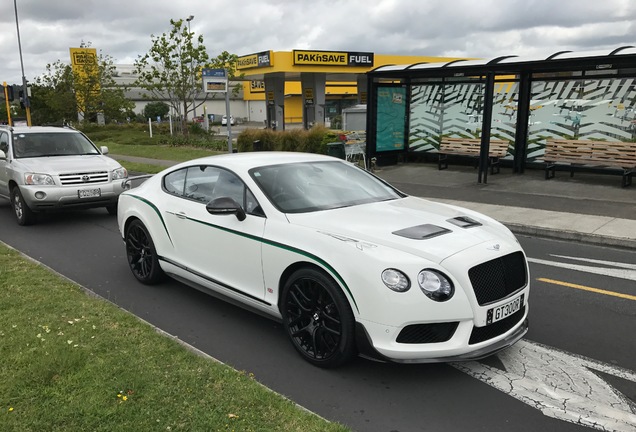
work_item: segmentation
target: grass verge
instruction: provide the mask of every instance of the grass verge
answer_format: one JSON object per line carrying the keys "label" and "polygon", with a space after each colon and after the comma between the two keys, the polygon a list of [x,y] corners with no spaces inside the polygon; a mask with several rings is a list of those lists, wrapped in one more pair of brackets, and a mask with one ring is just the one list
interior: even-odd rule
{"label": "grass verge", "polygon": [[99,146],[104,145],[108,146],[110,154],[117,155],[123,155],[178,161],[185,161],[201,157],[209,156],[222,153],[217,151],[197,148],[181,147],[175,147],[163,145],[155,145],[151,146],[145,145],[119,144],[107,141],[105,142],[95,142]]}
{"label": "grass verge", "polygon": [[132,162],[121,160],[117,161],[128,170],[129,174],[133,173],[156,174],[166,168],[166,166],[150,164],[142,163]]}
{"label": "grass verge", "polygon": [[134,316],[101,299],[90,296],[80,288],[0,243],[0,388],[0,425],[3,432],[52,431],[111,431],[115,430],[164,431],[347,431],[346,427],[325,421],[299,408],[293,403],[258,384],[252,374],[238,371],[195,354],[173,340],[160,334]]}
{"label": "grass verge", "polygon": [[98,129],[86,132],[87,136],[98,146],[108,146],[110,154],[118,154],[132,156],[179,161],[184,161],[226,152],[215,150],[207,145],[209,141],[202,141],[202,137],[194,136],[190,139],[191,145],[171,145],[165,143],[170,139],[169,135],[157,134],[151,138],[147,132],[141,128],[122,127],[118,129],[114,128]]}

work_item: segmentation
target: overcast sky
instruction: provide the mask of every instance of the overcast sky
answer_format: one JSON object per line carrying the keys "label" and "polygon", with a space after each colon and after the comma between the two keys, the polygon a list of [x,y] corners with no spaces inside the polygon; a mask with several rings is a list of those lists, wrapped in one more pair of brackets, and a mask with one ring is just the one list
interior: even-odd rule
{"label": "overcast sky", "polygon": [[47,64],[59,60],[70,63],[69,48],[88,42],[102,54],[111,56],[116,64],[131,64],[150,49],[151,36],[170,32],[169,21],[193,15],[192,31],[202,35],[209,55],[213,58],[223,51],[243,55],[267,50],[290,51],[294,49],[364,51],[381,54],[493,58],[500,55],[517,55],[525,57],[547,56],[561,50],[582,51],[611,50],[624,45],[636,45],[636,3],[631,0],[205,0],[0,0],[3,12],[0,16],[0,81],[20,84],[22,76],[13,1],[17,3],[25,76],[29,81],[43,73]]}

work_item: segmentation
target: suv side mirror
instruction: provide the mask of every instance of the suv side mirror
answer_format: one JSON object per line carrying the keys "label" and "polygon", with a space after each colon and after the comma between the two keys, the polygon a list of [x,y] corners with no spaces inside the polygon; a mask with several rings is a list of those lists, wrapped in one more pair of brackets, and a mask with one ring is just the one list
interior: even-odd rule
{"label": "suv side mirror", "polygon": [[107,146],[102,146],[101,145],[100,150],[103,155],[107,155],[109,152],[109,150]]}

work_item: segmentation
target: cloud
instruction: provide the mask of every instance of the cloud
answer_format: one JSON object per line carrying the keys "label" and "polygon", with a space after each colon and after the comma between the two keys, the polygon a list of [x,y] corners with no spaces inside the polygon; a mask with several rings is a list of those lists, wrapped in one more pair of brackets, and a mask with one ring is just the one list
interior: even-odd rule
{"label": "cloud", "polygon": [[[556,2],[549,0],[377,0],[373,1],[351,0],[246,0],[239,2],[224,0],[203,3],[181,0],[137,0],[133,1],[61,0],[46,2],[39,0],[18,0],[18,9],[25,74],[29,80],[43,73],[47,64],[58,60],[69,61],[69,48],[87,42],[119,63],[131,63],[150,48],[151,36],[170,32],[169,21],[193,14],[192,31],[202,35],[209,54],[215,56],[224,51],[242,55],[268,50],[285,51],[296,49],[369,51],[381,54],[494,58],[501,55],[546,56],[561,50],[586,51],[609,50],[626,45],[636,45],[636,10],[629,0],[563,0]],[[12,83],[21,81],[15,18],[12,8],[0,17],[0,79]]]}

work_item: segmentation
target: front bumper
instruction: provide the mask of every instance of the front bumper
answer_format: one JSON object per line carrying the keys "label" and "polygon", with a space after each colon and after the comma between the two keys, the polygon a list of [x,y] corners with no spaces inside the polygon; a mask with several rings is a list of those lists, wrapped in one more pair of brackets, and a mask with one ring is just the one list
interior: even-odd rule
{"label": "front bumper", "polygon": [[432,363],[477,360],[491,355],[512,345],[524,336],[528,330],[528,304],[520,314],[514,317],[514,321],[499,334],[481,342],[471,344],[471,334],[476,329],[485,329],[473,325],[473,321],[461,321],[452,336],[446,341],[434,343],[418,344],[407,344],[397,343],[391,331],[387,332],[383,325],[384,331],[380,331],[376,324],[369,322],[356,322],[356,338],[359,353],[364,357],[382,361],[401,363]]}
{"label": "front bumper", "polygon": [[[20,191],[28,207],[35,212],[50,211],[77,208],[84,208],[105,207],[117,204],[119,195],[125,190],[125,179],[104,183],[94,184],[83,186],[52,186],[24,185],[20,186]],[[86,191],[99,189],[99,196],[93,197],[79,198],[79,191]]]}

